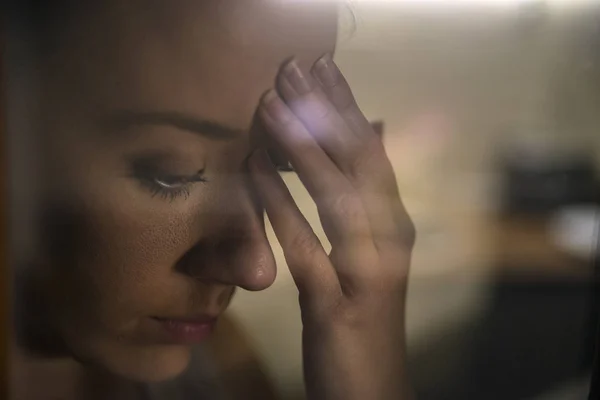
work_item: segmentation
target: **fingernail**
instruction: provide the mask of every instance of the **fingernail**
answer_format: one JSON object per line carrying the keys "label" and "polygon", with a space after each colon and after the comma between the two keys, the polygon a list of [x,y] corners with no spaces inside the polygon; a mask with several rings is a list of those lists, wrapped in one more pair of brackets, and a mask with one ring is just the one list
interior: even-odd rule
{"label": "fingernail", "polygon": [[261,100],[261,105],[266,112],[274,119],[280,119],[280,116],[278,110],[282,102],[279,96],[275,90],[271,89],[266,92],[263,96]]}
{"label": "fingernail", "polygon": [[308,93],[312,90],[312,86],[309,80],[301,70],[298,65],[297,61],[293,59],[285,65],[283,69],[284,74],[288,81],[291,85],[296,91],[298,95],[303,95]]}
{"label": "fingernail", "polygon": [[338,80],[338,74],[339,72],[334,62],[333,62],[331,54],[327,53],[316,61],[314,68],[317,77],[322,84],[327,87],[333,87],[337,84]]}

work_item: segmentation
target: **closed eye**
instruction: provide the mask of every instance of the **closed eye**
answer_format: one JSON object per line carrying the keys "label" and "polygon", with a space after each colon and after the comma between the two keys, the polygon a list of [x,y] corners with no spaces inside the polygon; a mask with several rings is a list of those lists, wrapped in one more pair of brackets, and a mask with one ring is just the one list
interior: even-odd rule
{"label": "closed eye", "polygon": [[163,177],[137,177],[142,186],[148,190],[153,197],[157,195],[168,200],[173,201],[181,197],[188,198],[190,194],[191,189],[194,184],[207,181],[201,175],[197,175],[192,177],[183,176],[179,177],[175,176]]}

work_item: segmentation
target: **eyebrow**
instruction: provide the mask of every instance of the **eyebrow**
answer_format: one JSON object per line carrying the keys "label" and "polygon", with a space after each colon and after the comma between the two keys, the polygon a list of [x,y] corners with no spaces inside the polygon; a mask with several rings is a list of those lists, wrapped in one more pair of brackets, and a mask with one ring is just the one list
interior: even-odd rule
{"label": "eyebrow", "polygon": [[168,111],[147,111],[143,112],[124,110],[119,110],[108,116],[107,121],[108,126],[111,131],[121,131],[137,125],[146,125],[169,126],[182,130],[191,132],[207,138],[211,140],[226,141],[230,141],[241,136],[244,132],[244,130],[233,128],[210,120],[197,118],[183,113]]}

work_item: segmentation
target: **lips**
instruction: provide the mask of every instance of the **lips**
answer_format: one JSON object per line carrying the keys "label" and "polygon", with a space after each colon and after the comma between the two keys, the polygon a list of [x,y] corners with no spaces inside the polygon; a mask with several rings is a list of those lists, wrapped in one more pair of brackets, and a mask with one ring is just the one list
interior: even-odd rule
{"label": "lips", "polygon": [[201,317],[185,318],[153,318],[158,322],[169,337],[174,343],[187,344],[192,344],[199,343],[207,339],[213,332],[217,321],[217,317],[205,316],[199,316]]}

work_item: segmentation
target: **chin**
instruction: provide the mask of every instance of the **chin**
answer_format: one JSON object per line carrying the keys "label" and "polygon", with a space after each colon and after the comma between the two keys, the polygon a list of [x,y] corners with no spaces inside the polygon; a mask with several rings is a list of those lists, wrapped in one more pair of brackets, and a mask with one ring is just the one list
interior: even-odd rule
{"label": "chin", "polygon": [[117,349],[113,352],[104,352],[101,357],[95,360],[88,359],[79,359],[85,364],[93,364],[111,374],[133,381],[144,383],[155,383],[167,381],[175,379],[186,370],[189,365],[191,358],[191,347],[187,346],[146,346],[134,349]]}
{"label": "chin", "polygon": [[184,372],[188,368],[191,358],[191,348],[187,346],[164,346],[165,348],[149,350],[149,355],[144,357],[132,366],[130,379],[144,382],[153,383],[171,380],[176,378]]}

